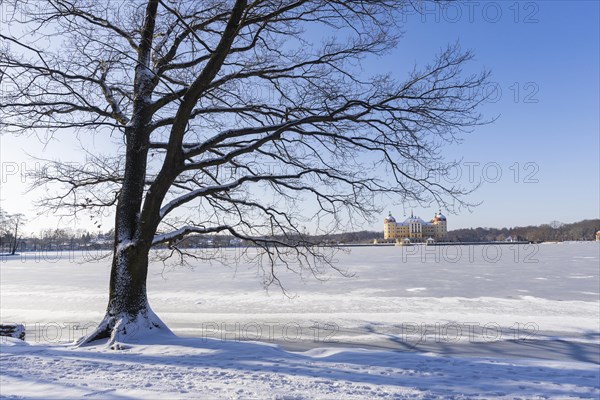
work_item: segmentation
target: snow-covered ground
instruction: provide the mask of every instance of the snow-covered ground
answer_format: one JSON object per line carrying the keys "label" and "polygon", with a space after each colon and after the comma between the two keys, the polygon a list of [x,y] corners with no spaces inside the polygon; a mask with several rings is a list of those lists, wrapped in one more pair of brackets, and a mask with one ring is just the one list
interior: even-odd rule
{"label": "snow-covered ground", "polygon": [[[16,322],[26,324],[28,346],[4,339],[0,351],[0,397],[91,398],[481,398],[598,398],[600,394],[600,244],[588,242],[532,246],[392,247],[358,247],[337,255],[337,265],[355,275],[349,279],[332,273],[326,281],[281,274],[291,297],[285,297],[275,287],[265,293],[256,267],[242,264],[236,268],[207,263],[173,269],[156,262],[151,267],[148,286],[150,305],[180,338],[167,337],[141,342],[123,351],[112,351],[101,346],[76,349],[66,344],[99,321],[106,304],[110,260],[91,262],[84,254],[25,254],[0,259],[0,317],[3,323]],[[236,249],[227,249],[225,256],[236,257]]]}

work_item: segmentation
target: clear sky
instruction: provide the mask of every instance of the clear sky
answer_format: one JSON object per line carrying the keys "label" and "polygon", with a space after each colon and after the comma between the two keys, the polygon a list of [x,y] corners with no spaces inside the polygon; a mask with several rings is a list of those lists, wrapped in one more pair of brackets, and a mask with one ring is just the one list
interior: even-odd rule
{"label": "clear sky", "polygon": [[[488,104],[483,111],[489,116],[500,116],[495,123],[478,129],[466,138],[461,146],[449,148],[449,157],[462,158],[465,163],[462,173],[467,175],[472,167],[474,177],[483,178],[483,185],[472,197],[473,201],[484,201],[474,212],[449,217],[449,228],[488,226],[497,227],[547,223],[553,220],[571,222],[600,216],[600,164],[600,126],[599,1],[555,1],[507,2],[459,2],[446,9],[431,6],[423,15],[407,15],[405,41],[398,53],[390,56],[391,62],[397,62],[406,54],[416,54],[419,61],[444,43],[458,40],[464,48],[472,49],[476,55],[476,64],[492,69],[492,89],[499,88],[497,100]],[[501,178],[496,177],[496,171],[501,171]],[[427,211],[418,211],[424,218]]]}
{"label": "clear sky", "polygon": [[[483,203],[471,212],[462,211],[455,215],[448,215],[450,229],[481,226],[492,227],[507,227],[547,223],[553,220],[568,222],[600,217],[600,61],[600,7],[598,1],[533,1],[513,2],[457,1],[445,7],[431,4],[421,15],[408,8],[405,14],[405,35],[397,49],[383,59],[364,62],[365,73],[394,72],[401,78],[403,73],[412,66],[429,62],[442,47],[458,41],[464,49],[472,49],[476,56],[472,69],[489,68],[492,72],[490,90],[497,94],[482,110],[487,117],[499,117],[495,123],[481,127],[465,137],[461,145],[449,147],[444,151],[449,159],[463,159],[459,173],[463,182],[483,182],[480,188],[466,200]],[[35,137],[17,138],[4,135],[0,137],[0,155],[2,170],[0,198],[2,208],[9,212],[36,213],[31,201],[43,194],[44,188],[25,195],[26,180],[21,177],[21,170],[35,168],[35,163],[26,154],[52,158],[58,154],[64,159],[80,159],[78,139],[64,135],[44,146]],[[44,226],[55,227],[56,219],[30,218],[27,232],[37,232]],[[431,217],[436,209],[415,208],[414,212],[424,218]],[[403,210],[382,204],[386,211],[390,209],[400,220],[405,214]],[[106,151],[106,146],[102,139],[96,138],[95,147]],[[377,221],[367,229],[382,229],[382,221]],[[79,226],[91,229],[91,221],[81,220]],[[104,219],[102,230],[108,229],[112,221]]]}

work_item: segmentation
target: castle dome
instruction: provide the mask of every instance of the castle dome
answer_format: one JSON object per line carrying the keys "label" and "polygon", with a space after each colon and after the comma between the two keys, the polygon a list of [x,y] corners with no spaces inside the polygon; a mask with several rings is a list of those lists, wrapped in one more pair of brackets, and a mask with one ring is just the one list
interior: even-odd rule
{"label": "castle dome", "polygon": [[431,221],[433,223],[441,221],[447,221],[446,217],[441,213],[441,208],[438,213],[435,214]]}
{"label": "castle dome", "polygon": [[388,216],[384,219],[384,223],[395,223],[396,221],[396,219],[392,216],[391,211]]}

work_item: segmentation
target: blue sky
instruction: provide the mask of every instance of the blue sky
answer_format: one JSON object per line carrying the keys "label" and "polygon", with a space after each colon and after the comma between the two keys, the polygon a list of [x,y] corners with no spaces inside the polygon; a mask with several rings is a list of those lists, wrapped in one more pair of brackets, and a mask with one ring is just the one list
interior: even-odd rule
{"label": "blue sky", "polygon": [[[464,2],[458,1],[447,8],[431,4],[423,15],[411,12],[405,15],[405,34],[397,49],[382,60],[367,61],[364,65],[365,73],[394,72],[402,79],[404,70],[429,62],[437,52],[448,44],[459,41],[463,49],[472,49],[476,57],[472,65],[474,71],[485,67],[492,71],[490,90],[499,88],[497,101],[486,104],[482,110],[487,117],[499,117],[495,123],[481,127],[465,137],[462,145],[447,147],[443,153],[450,159],[462,159],[463,182],[472,171],[476,180],[483,179],[483,185],[466,200],[483,203],[469,212],[464,210],[455,215],[449,215],[449,229],[480,226],[505,227],[542,224],[555,220],[569,222],[600,217],[600,122],[599,1],[582,1]],[[44,147],[33,138],[16,138],[3,135],[0,139],[0,156],[2,163],[1,205],[6,211],[32,213],[31,200],[43,193],[23,194],[25,186],[13,168],[21,169],[25,161],[30,169],[33,162],[25,155],[71,154],[74,159],[80,158],[77,140],[66,135]],[[39,219],[29,222],[28,231],[37,232],[44,226],[56,226],[56,220]],[[402,209],[381,203],[386,212],[389,208],[399,219],[405,215]],[[433,214],[436,208],[428,209],[416,208],[414,212],[425,218]],[[381,220],[364,228],[381,229]],[[83,220],[81,227],[90,227]]]}
{"label": "blue sky", "polygon": [[[483,204],[469,212],[449,216],[449,229],[482,226],[504,227],[545,223],[555,220],[571,222],[600,216],[600,188],[599,63],[599,3],[595,1],[564,1],[510,2],[458,2],[445,10],[440,6],[430,6],[424,15],[410,14],[406,16],[406,33],[398,51],[388,57],[389,65],[402,64],[405,58],[414,57],[415,62],[424,62],[445,43],[459,41],[462,47],[475,52],[474,66],[490,68],[492,74],[490,90],[500,88],[498,100],[487,104],[483,110],[486,117],[498,116],[498,120],[464,137],[464,143],[445,150],[449,158],[464,159],[462,172],[466,177],[470,167],[475,176],[483,179],[483,184],[469,199]],[[431,215],[433,210],[417,209],[416,213],[424,217]],[[500,169],[502,177],[495,177]]]}

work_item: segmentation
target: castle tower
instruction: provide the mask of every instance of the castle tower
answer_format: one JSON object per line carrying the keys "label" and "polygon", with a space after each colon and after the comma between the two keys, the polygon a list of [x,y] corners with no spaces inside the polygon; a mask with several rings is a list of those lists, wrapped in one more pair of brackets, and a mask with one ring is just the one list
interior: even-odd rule
{"label": "castle tower", "polygon": [[395,219],[392,215],[390,211],[389,214],[384,220],[384,239],[386,240],[391,239],[395,239],[397,234],[396,229],[397,231],[397,224]]}
{"label": "castle tower", "polygon": [[447,236],[447,218],[442,214],[441,210],[441,208],[436,216],[438,228],[438,234],[440,238],[446,238]]}

